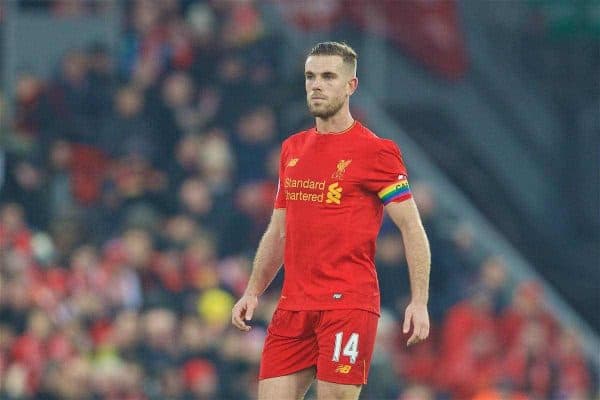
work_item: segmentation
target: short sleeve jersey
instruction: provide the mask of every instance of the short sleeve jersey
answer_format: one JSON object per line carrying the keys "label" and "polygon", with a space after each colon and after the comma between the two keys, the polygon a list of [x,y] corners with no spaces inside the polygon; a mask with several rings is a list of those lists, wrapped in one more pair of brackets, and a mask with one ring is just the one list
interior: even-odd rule
{"label": "short sleeve jersey", "polygon": [[322,134],[313,129],[295,134],[285,140],[282,146],[278,190],[274,208],[286,208],[286,232],[284,262],[284,282],[279,307],[283,309],[295,310],[362,309],[379,314],[379,290],[374,261],[376,238],[382,223],[383,206],[391,202],[401,202],[411,197],[407,174],[400,151],[394,142],[379,137],[356,121],[350,128],[341,133]]}

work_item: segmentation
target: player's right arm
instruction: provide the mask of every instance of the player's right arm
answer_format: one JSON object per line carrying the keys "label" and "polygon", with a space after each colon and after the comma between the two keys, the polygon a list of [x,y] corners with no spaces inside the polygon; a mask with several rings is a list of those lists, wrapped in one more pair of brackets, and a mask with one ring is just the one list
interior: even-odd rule
{"label": "player's right arm", "polygon": [[260,242],[257,250],[253,264],[253,269],[246,289],[244,294],[232,309],[232,324],[242,331],[249,331],[251,328],[244,322],[251,320],[254,311],[258,303],[258,298],[266,289],[272,281],[283,263],[283,258],[285,243],[285,208],[276,208],[273,212],[269,225]]}

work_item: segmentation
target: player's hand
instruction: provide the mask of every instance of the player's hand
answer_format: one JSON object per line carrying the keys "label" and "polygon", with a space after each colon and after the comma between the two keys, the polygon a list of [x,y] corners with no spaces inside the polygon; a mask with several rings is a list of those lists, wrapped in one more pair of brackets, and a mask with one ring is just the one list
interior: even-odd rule
{"label": "player's hand", "polygon": [[248,332],[252,328],[244,321],[251,321],[254,311],[258,304],[258,297],[254,295],[245,294],[234,306],[232,310],[232,324],[240,330]]}
{"label": "player's hand", "polygon": [[430,327],[429,317],[427,307],[425,304],[414,303],[412,302],[406,307],[405,316],[403,327],[403,333],[405,334],[409,333],[412,322],[413,332],[407,343],[407,347],[425,340],[428,336]]}

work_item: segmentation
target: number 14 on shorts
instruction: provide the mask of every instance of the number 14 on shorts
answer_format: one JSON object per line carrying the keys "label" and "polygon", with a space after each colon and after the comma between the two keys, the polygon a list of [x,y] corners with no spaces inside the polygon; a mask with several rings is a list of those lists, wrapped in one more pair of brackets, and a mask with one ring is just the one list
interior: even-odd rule
{"label": "number 14 on shorts", "polygon": [[335,334],[335,345],[333,354],[332,361],[336,362],[340,362],[340,353],[344,356],[349,357],[351,364],[355,364],[359,353],[358,349],[359,339],[359,333],[352,333],[349,338],[342,350],[343,336],[343,332],[339,332]]}

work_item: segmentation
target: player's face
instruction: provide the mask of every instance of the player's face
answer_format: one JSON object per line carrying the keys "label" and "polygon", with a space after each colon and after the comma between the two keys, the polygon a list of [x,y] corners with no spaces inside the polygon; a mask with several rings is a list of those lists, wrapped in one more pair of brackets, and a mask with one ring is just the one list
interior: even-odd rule
{"label": "player's face", "polygon": [[338,113],[347,101],[355,88],[355,84],[356,79],[353,72],[347,65],[344,65],[342,57],[338,56],[311,56],[306,60],[305,69],[305,85],[307,96],[307,102],[310,113],[315,117],[327,119]]}

